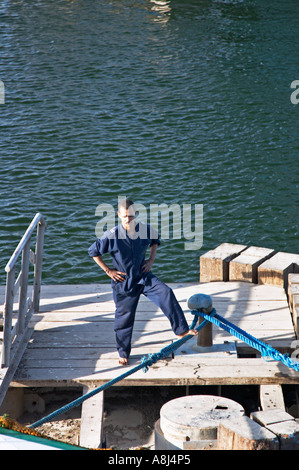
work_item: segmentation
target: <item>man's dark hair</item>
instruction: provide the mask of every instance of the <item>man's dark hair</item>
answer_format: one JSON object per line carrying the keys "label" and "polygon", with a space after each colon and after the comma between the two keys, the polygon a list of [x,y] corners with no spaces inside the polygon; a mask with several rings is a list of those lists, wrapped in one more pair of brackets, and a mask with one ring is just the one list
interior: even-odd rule
{"label": "man's dark hair", "polygon": [[126,199],[121,200],[118,205],[118,210],[121,210],[119,209],[124,208],[126,210],[132,205],[134,205],[134,202],[131,200],[126,198]]}

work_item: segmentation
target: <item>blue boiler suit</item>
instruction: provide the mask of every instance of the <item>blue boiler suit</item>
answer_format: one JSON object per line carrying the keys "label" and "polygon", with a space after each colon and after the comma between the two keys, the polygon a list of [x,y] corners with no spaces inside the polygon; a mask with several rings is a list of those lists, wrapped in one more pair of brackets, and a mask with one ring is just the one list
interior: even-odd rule
{"label": "blue boiler suit", "polygon": [[136,237],[128,236],[125,230],[121,224],[109,231],[105,232],[103,236],[95,241],[90,247],[88,252],[91,257],[95,257],[110,253],[114,268],[121,272],[127,273],[123,282],[111,280],[114,301],[116,308],[115,312],[114,329],[116,336],[116,344],[118,351],[120,357],[128,358],[131,351],[131,341],[136,311],[140,295],[143,294],[156,304],[168,318],[172,329],[176,336],[188,331],[189,328],[182,310],[172,290],[151,272],[143,273],[142,269],[145,259],[145,254],[148,247],[160,243],[157,232],[153,231],[149,225],[138,223],[135,229]]}

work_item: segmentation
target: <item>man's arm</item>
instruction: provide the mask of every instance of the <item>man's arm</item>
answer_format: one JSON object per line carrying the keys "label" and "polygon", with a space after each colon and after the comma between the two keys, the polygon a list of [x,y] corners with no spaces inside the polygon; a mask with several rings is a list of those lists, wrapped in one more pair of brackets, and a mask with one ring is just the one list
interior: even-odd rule
{"label": "man's arm", "polygon": [[103,260],[101,256],[95,256],[97,257],[93,257],[94,261],[105,271],[107,275],[115,281],[118,281],[123,282],[125,278],[126,273],[124,273],[120,272],[113,268],[114,269],[110,269]]}
{"label": "man's arm", "polygon": [[156,244],[151,245],[150,250],[150,255],[149,259],[145,260],[144,264],[142,267],[142,271],[146,273],[150,271],[151,271],[155,258],[157,252],[158,244],[154,243]]}

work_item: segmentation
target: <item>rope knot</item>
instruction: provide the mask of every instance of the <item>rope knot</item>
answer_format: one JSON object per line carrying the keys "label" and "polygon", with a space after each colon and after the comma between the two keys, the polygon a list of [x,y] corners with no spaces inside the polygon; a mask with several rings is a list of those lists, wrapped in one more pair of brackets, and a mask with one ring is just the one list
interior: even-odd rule
{"label": "rope knot", "polygon": [[148,371],[149,367],[160,360],[160,359],[164,356],[158,353],[151,353],[146,356],[143,357],[141,363],[142,361],[143,367],[142,369],[145,374]]}

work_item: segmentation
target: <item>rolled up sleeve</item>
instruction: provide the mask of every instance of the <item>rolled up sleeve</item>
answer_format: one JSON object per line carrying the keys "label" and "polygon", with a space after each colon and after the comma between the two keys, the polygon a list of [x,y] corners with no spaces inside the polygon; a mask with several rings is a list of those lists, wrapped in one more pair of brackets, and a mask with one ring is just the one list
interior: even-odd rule
{"label": "rolled up sleeve", "polygon": [[160,236],[157,230],[156,230],[150,226],[149,229],[150,233],[149,234],[149,240],[150,246],[155,245],[155,244],[159,245],[161,244],[160,237]]}
{"label": "rolled up sleeve", "polygon": [[109,252],[109,240],[104,234],[103,237],[100,239],[98,239],[89,247],[88,252],[89,256],[92,257],[102,256],[104,254]]}

